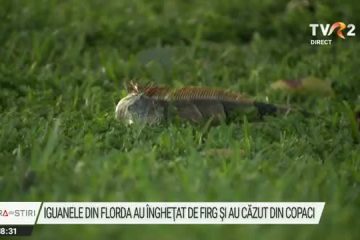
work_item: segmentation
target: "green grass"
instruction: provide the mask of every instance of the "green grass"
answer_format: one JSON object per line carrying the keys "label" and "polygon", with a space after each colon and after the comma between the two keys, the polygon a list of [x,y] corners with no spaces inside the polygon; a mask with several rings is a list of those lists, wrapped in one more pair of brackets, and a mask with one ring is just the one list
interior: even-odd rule
{"label": "green grass", "polygon": [[[206,0],[193,3],[189,1],[106,1],[94,0],[88,1],[2,0],[0,7],[0,201],[326,201],[326,206],[320,224],[312,226],[124,226],[36,226],[33,239],[47,238],[62,239],[75,234],[92,239],[116,237],[135,239],[217,239],[223,237],[237,239],[246,237],[254,239],[358,239],[360,220],[360,156],[359,137],[352,113],[360,104],[359,36],[343,40],[334,38],[331,46],[310,46],[310,23],[331,23],[338,21],[353,23],[360,29],[360,5],[354,1],[317,1],[311,8],[301,7],[290,10],[286,1],[225,1]],[[173,86],[195,85],[220,87],[252,95],[257,99],[282,104],[288,103],[309,110],[317,116],[307,117],[297,114],[276,118],[268,118],[262,122],[222,125],[205,130],[198,126],[171,124],[147,128],[127,127],[114,120],[114,109],[117,102],[125,94],[124,85],[129,80]],[[337,95],[333,98],[317,96],[295,97],[269,91],[269,85],[279,79],[295,79],[312,75],[330,82]],[[215,149],[227,149],[229,154],[205,154]]]}

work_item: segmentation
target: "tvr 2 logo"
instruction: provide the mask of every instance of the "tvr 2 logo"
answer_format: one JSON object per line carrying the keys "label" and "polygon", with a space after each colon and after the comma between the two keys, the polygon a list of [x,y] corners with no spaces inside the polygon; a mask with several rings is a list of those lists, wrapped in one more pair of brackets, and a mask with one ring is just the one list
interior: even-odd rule
{"label": "tvr 2 logo", "polygon": [[[320,28],[320,31],[323,37],[327,37],[332,35],[335,32],[339,38],[344,39],[346,39],[346,37],[353,37],[356,35],[355,32],[355,28],[356,28],[354,24],[350,24],[346,25],[345,23],[341,22],[336,22],[331,25],[329,24],[309,24],[309,28],[310,27],[312,32],[312,36],[316,36],[318,35],[318,31]],[[311,45],[330,45],[332,41],[331,39],[313,39],[309,41]]]}

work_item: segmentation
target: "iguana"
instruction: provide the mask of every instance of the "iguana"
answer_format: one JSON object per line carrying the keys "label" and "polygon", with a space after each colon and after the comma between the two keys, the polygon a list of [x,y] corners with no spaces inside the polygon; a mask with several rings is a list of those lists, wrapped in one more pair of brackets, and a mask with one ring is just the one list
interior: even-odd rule
{"label": "iguana", "polygon": [[121,99],[116,106],[115,115],[116,119],[125,121],[130,124],[136,122],[140,122],[152,125],[171,120],[176,119],[188,121],[196,123],[211,121],[215,123],[232,121],[243,114],[254,113],[257,117],[261,118],[265,115],[275,115],[279,113],[286,113],[291,110],[286,107],[281,107],[271,104],[256,101],[237,93],[219,89],[204,87],[184,87],[175,89],[159,86],[152,86],[142,87],[136,84],[131,84],[130,90],[127,96]]}

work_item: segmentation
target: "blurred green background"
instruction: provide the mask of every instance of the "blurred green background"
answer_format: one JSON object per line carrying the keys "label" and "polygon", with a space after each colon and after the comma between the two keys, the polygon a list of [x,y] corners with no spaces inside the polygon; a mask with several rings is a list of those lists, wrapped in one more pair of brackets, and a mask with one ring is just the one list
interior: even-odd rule
{"label": "blurred green background", "polygon": [[[326,206],[320,224],[312,226],[161,226],[36,226],[33,239],[83,237],[88,239],[109,238],[163,239],[237,239],[245,237],[255,239],[358,239],[360,235],[360,159],[359,134],[354,116],[360,105],[359,36],[343,40],[332,36],[333,44],[329,46],[310,46],[310,23],[333,23],[337,21],[354,24],[360,28],[360,4],[353,0],[335,1],[287,0],[217,1],[213,0],[193,1],[149,1],[90,0],[86,1],[0,0],[0,201],[326,201]],[[315,117],[306,117],[296,114],[285,117],[269,118],[262,122],[224,125],[205,130],[198,126],[172,124],[145,128],[127,127],[114,120],[114,109],[118,100],[126,94],[125,83],[132,80],[176,87],[191,85],[219,87],[245,93],[263,101],[299,106],[314,113]],[[334,97],[314,96],[297,96],[269,91],[270,84],[280,79],[299,79],[310,76],[316,77],[330,84],[335,93]]]}

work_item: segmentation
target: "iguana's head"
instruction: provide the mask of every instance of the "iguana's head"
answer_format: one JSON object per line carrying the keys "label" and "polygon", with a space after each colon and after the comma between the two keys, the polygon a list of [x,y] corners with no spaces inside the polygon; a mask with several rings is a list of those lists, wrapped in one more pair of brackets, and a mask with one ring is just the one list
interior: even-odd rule
{"label": "iguana's head", "polygon": [[116,119],[124,121],[128,124],[132,124],[138,122],[150,124],[154,124],[159,123],[162,119],[164,115],[164,108],[160,105],[150,98],[141,93],[129,93],[126,97],[122,98],[118,103],[116,107],[115,114]]}

